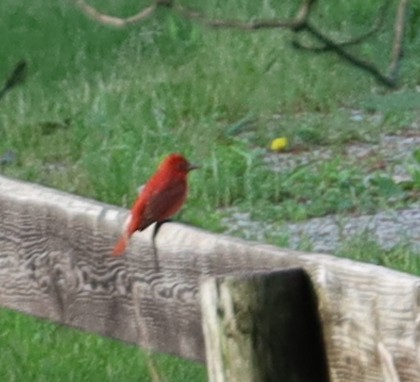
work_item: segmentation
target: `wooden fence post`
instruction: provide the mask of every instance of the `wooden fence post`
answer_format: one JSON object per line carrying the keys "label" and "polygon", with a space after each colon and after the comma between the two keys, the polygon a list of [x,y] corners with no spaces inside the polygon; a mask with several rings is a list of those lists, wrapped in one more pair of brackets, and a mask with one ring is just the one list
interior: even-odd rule
{"label": "wooden fence post", "polygon": [[203,331],[205,340],[207,365],[210,382],[325,382],[329,380],[321,327],[318,315],[316,297],[309,278],[303,269],[296,268],[266,273],[254,273],[246,275],[217,277],[204,280],[200,286]]}

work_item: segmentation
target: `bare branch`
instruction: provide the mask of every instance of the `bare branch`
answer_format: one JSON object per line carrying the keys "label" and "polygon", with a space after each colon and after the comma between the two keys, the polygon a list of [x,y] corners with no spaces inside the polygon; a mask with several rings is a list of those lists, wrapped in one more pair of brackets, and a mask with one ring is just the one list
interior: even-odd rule
{"label": "bare branch", "polygon": [[300,7],[294,18],[288,19],[273,19],[250,21],[249,22],[231,19],[211,19],[196,11],[175,3],[175,0],[152,0],[152,4],[133,16],[125,18],[121,18],[104,14],[86,3],[85,0],[75,0],[76,4],[88,15],[101,23],[121,28],[139,22],[152,15],[160,5],[171,9],[185,18],[197,21],[204,25],[214,28],[232,28],[244,30],[272,29],[277,28],[289,29],[295,32],[306,31],[322,43],[320,47],[307,47],[296,40],[292,42],[296,48],[320,52],[332,51],[352,64],[373,75],[376,80],[389,87],[395,87],[401,59],[403,54],[404,26],[409,0],[400,0],[395,25],[395,34],[389,69],[389,76],[384,75],[377,66],[348,52],[344,48],[353,45],[360,44],[377,32],[383,25],[391,0],[383,0],[372,28],[365,33],[343,42],[336,42],[325,35],[309,22],[311,11],[317,0],[302,0]]}
{"label": "bare branch", "polygon": [[[317,0],[305,0],[301,5],[301,6],[296,17],[296,22],[300,24],[302,28],[305,25],[309,18],[310,12],[315,4]],[[301,28],[294,30],[297,31]]]}
{"label": "bare branch", "polygon": [[26,60],[22,59],[15,65],[15,66],[13,70],[7,79],[4,85],[0,90],[0,99],[9,91],[16,86],[24,82],[26,78],[27,72],[27,64]]}
{"label": "bare branch", "polygon": [[398,73],[401,60],[403,56],[403,44],[405,25],[405,21],[409,4],[409,0],[400,0],[397,13],[394,30],[394,38],[393,47],[391,55],[391,60],[389,68],[389,77],[395,81]]}
{"label": "bare branch", "polygon": [[274,19],[253,21],[249,22],[243,22],[238,20],[224,19],[210,19],[204,16],[200,13],[179,5],[172,5],[172,8],[184,17],[198,21],[207,26],[215,28],[232,28],[246,30],[271,29],[278,28],[291,29],[296,31],[301,29],[307,21],[311,7],[315,4],[316,0],[304,0],[295,18],[287,20]]}
{"label": "bare branch", "polygon": [[345,50],[339,45],[329,38],[321,33],[320,31],[309,23],[307,23],[305,29],[307,31],[315,37],[320,41],[326,46],[327,50],[333,51],[346,60],[356,66],[366,71],[371,74],[380,82],[385,85],[389,87],[396,87],[396,81],[382,74],[380,70],[372,63],[364,60],[350,53]]}
{"label": "bare branch", "polygon": [[122,18],[105,14],[100,12],[96,9],[88,4],[83,0],[74,0],[81,10],[94,19],[104,24],[110,25],[121,28],[131,24],[134,24],[152,15],[158,6],[164,6],[172,9],[187,18],[196,20],[208,26],[216,28],[232,28],[248,30],[283,28],[295,30],[301,29],[308,17],[311,9],[316,0],[304,0],[301,5],[296,17],[294,19],[286,20],[273,19],[269,20],[262,20],[247,22],[242,22],[238,20],[220,19],[209,19],[198,12],[177,4],[172,0],[155,0],[154,3],[133,16]]}
{"label": "bare branch", "polygon": [[[335,44],[341,47],[346,47],[360,44],[372,36],[380,30],[383,26],[386,14],[389,7],[391,3],[391,0],[385,0],[379,9],[377,17],[376,17],[372,26],[368,31],[360,35],[341,42],[338,42]],[[308,46],[303,44],[297,40],[293,40],[292,45],[296,48],[304,50],[308,50],[316,52],[324,52],[332,49],[327,46]]]}
{"label": "bare branch", "polygon": [[75,0],[76,4],[84,13],[103,24],[110,25],[115,27],[122,28],[136,23],[152,15],[154,12],[159,2],[152,4],[133,16],[125,18],[121,18],[104,14],[100,12],[96,9],[89,5],[83,0]]}
{"label": "bare branch", "polygon": [[290,29],[294,29],[298,26],[295,20],[278,20],[274,19],[270,20],[263,20],[247,22],[243,22],[238,20],[220,19],[207,19],[200,14],[195,12],[186,10],[184,9],[181,11],[177,9],[182,15],[190,19],[194,19],[198,21],[207,26],[215,28],[230,28],[246,30],[269,29],[281,28]]}

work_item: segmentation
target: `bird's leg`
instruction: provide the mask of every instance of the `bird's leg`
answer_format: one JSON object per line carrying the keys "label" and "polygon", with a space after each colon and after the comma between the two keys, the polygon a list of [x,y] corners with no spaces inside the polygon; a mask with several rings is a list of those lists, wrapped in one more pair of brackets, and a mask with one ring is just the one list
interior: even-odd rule
{"label": "bird's leg", "polygon": [[152,246],[154,258],[155,266],[155,270],[158,271],[159,271],[159,263],[156,245],[155,243],[155,239],[160,229],[160,228],[164,223],[172,221],[170,219],[166,219],[168,220],[159,221],[154,225],[152,237]]}

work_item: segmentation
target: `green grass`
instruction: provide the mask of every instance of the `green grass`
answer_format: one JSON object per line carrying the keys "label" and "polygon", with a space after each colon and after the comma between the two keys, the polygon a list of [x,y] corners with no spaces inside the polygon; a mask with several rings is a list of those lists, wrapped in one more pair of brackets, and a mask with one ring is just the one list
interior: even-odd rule
{"label": "green grass", "polygon": [[[250,33],[231,30],[210,30],[176,17],[167,10],[161,10],[140,25],[121,30],[100,25],[87,18],[67,0],[40,0],[26,4],[13,0],[3,0],[0,4],[0,77],[5,78],[18,60],[25,57],[29,64],[27,81],[0,100],[0,155],[11,149],[17,156],[16,162],[0,168],[4,174],[127,207],[131,204],[140,184],[144,183],[162,158],[170,152],[179,151],[204,167],[191,175],[191,194],[181,219],[211,231],[223,231],[221,221],[228,206],[251,212],[254,218],[280,223],[335,213],[371,213],[384,208],[399,208],[410,204],[420,192],[418,159],[409,163],[414,180],[407,188],[395,184],[387,172],[372,170],[378,158],[370,158],[364,167],[342,155],[342,147],[350,142],[375,142],[382,133],[402,133],[415,123],[420,123],[416,86],[420,85],[419,28],[419,6],[414,4],[408,23],[406,52],[402,68],[402,91],[390,92],[374,82],[368,75],[344,63],[333,54],[317,55],[295,51],[290,46],[291,32],[275,30]],[[147,380],[149,373],[145,363],[145,355],[136,349],[108,340],[75,332],[2,311],[0,366],[5,380],[91,380],[97,375],[104,380]],[[375,4],[360,0],[319,2],[313,20],[335,38],[342,39],[369,29],[374,16]],[[264,161],[271,139],[287,135],[293,150],[311,150],[323,147],[332,148],[336,154],[333,159],[318,162],[284,173],[274,173]],[[263,2],[265,6],[249,1],[214,2],[190,2],[210,15],[242,18],[288,16],[293,13],[296,2]],[[373,252],[374,262],[419,274],[418,261],[411,261],[413,254],[403,246],[387,254],[377,248]],[[352,49],[386,68],[392,28],[388,28],[361,48]],[[157,361],[170,381],[201,380],[203,371],[185,363],[165,357]],[[129,16],[140,9],[137,0],[92,2],[104,11]],[[362,249],[350,246],[338,255],[372,262]],[[367,116],[380,112],[382,119],[366,118],[360,123],[349,118],[351,109],[358,109]],[[269,242],[284,243],[285,238],[271,237]],[[313,41],[307,36],[302,36],[309,44]],[[366,175],[372,175],[368,183],[364,182]]]}
{"label": "green grass", "polygon": [[377,242],[367,233],[364,233],[350,238],[344,242],[340,250],[336,255],[343,257],[351,258],[358,261],[361,261],[383,266],[405,272],[412,273],[420,277],[420,256],[411,249],[407,244],[403,242],[391,249],[385,250],[379,246]]}
{"label": "green grass", "polygon": [[0,377],[2,381],[32,381],[36,382],[63,381],[128,381],[157,382],[151,376],[151,369],[157,369],[162,380],[175,381],[204,381],[206,372],[203,366],[195,363],[161,354],[152,355],[141,351],[137,348],[109,339],[86,333],[81,332],[2,309],[0,313]]}

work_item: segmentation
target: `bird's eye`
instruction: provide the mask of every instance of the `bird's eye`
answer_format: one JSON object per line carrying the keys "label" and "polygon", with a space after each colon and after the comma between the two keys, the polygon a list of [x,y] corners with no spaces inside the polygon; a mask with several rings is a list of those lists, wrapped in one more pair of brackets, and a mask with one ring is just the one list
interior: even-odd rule
{"label": "bird's eye", "polygon": [[188,164],[184,162],[180,162],[179,164],[178,162],[178,170],[181,171],[186,171],[188,167],[187,165]]}

